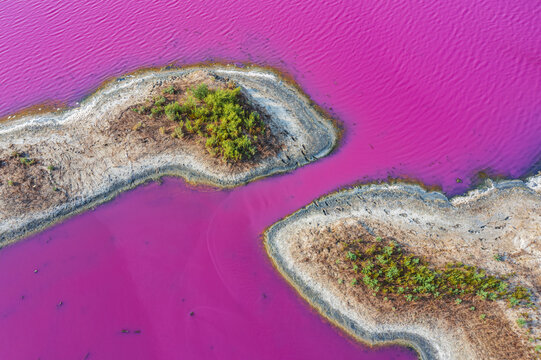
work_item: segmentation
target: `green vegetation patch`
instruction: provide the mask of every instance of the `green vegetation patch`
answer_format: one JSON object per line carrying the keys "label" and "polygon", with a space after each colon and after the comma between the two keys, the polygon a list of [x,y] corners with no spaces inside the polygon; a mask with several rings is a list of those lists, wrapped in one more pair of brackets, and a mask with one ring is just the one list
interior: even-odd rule
{"label": "green vegetation patch", "polygon": [[33,165],[37,162],[35,160],[30,158],[25,154],[15,151],[13,151],[10,157],[14,159],[18,159],[21,164],[27,166]]}
{"label": "green vegetation patch", "polygon": [[[258,149],[262,144],[262,140],[268,129],[263,122],[259,113],[252,110],[243,99],[239,87],[210,89],[206,84],[202,83],[186,92],[184,100],[180,102],[174,99],[169,99],[164,95],[173,95],[180,92],[171,86],[162,91],[164,96],[156,97],[150,106],[139,106],[132,108],[134,112],[154,117],[165,117],[176,124],[171,134],[173,138],[195,137],[204,140],[205,146],[211,155],[220,157],[226,162],[236,162],[250,159],[258,153]],[[165,132],[162,128],[161,133]]]}
{"label": "green vegetation patch", "polygon": [[523,305],[530,305],[531,294],[525,287],[518,286],[511,290],[509,284],[505,279],[489,275],[482,269],[460,263],[449,263],[443,268],[435,268],[421,258],[405,252],[398,244],[376,238],[375,242],[359,240],[342,243],[345,253],[346,262],[353,276],[349,284],[368,287],[374,294],[378,294],[402,296],[406,301],[412,301],[429,298],[445,298],[453,300],[457,305],[461,304],[464,296],[475,296],[485,300],[507,299],[510,306]]}

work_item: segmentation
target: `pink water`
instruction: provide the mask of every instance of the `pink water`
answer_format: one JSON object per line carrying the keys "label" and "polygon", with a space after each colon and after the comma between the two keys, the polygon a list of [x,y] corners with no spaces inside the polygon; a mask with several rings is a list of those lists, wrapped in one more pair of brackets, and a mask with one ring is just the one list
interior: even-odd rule
{"label": "pink water", "polygon": [[0,4],[0,116],[49,99],[74,103],[106,79],[141,67],[219,59],[275,66],[289,72],[317,103],[327,108],[345,123],[346,139],[337,154],[284,176],[269,178],[230,192],[188,190],[178,179],[139,188],[106,205],[0,251],[0,359],[113,359],[160,358],[281,359],[412,358],[412,353],[399,348],[368,350],[344,337],[305,305],[276,273],[267,260],[258,237],[265,227],[324,193],[355,181],[407,175],[441,187],[451,195],[469,188],[471,176],[483,168],[510,177],[520,176],[541,156],[541,3],[534,1],[389,2],[297,1],[286,2],[194,1],[182,3],[102,0],[93,2],[5,1]]}
{"label": "pink water", "polygon": [[296,200],[285,193],[278,199],[268,188],[273,181],[232,192],[221,191],[195,192],[187,189],[177,180],[168,180],[162,185],[152,184],[123,195],[117,200],[21,243],[0,251],[0,274],[9,275],[0,277],[0,359],[86,359],[124,359],[415,359],[411,351],[394,347],[373,351],[359,345],[341,335],[298,298],[272,267],[258,238],[260,230],[283,214],[281,209],[269,205],[278,201],[290,208],[307,199],[305,195]]}

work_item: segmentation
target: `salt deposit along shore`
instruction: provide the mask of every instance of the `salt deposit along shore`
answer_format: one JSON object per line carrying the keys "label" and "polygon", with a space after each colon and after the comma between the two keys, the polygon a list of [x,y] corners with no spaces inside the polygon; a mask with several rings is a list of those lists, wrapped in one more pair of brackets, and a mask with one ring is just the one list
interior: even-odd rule
{"label": "salt deposit along shore", "polygon": [[[271,71],[253,67],[242,69],[231,66],[210,66],[179,69],[150,70],[123,77],[110,82],[74,108],[43,114],[25,115],[0,124],[0,247],[47,226],[55,221],[108,200],[119,192],[151,179],[167,175],[179,176],[191,183],[226,188],[235,187],[266,176],[290,171],[329,154],[338,142],[339,131],[329,119],[314,107],[312,102],[298,89]],[[233,81],[250,104],[265,114],[265,120],[274,140],[275,152],[260,155],[250,162],[234,166],[208,154],[203,144],[159,135],[157,130],[150,136],[144,136],[140,132],[123,129],[120,123],[130,108],[155,95],[160,95],[164,87],[170,84],[195,84],[210,77],[226,81]]]}
{"label": "salt deposit along shore", "polygon": [[[439,192],[429,192],[419,186],[406,184],[363,185],[331,194],[315,201],[270,227],[265,233],[265,243],[269,256],[280,272],[303,297],[332,322],[356,338],[373,345],[388,343],[403,343],[415,348],[422,359],[538,359],[541,352],[539,296],[541,281],[541,174],[523,181],[518,180],[490,182],[465,195],[449,199]],[[436,267],[451,263],[463,263],[483,269],[489,274],[504,278],[511,286],[523,286],[530,291],[527,306],[511,306],[507,300],[485,300],[475,294],[452,301],[441,298],[424,297],[416,301],[395,300],[389,295],[371,293],[364,284],[349,280],[348,276],[356,276],[349,266],[341,245],[344,240],[375,238],[377,242],[389,239],[409,253],[418,255]]]}

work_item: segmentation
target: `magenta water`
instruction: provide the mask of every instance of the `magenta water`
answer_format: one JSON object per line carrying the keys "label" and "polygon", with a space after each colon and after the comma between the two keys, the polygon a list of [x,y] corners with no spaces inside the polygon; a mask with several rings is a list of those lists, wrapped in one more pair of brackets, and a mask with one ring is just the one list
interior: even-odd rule
{"label": "magenta water", "polygon": [[284,359],[413,358],[411,352],[401,349],[368,350],[341,335],[305,304],[277,274],[266,257],[259,236],[264,228],[319,196],[349,183],[403,175],[441,186],[448,195],[462,192],[471,185],[470,177],[481,169],[511,177],[521,176],[539,157],[541,146],[541,3],[534,1],[425,2],[255,1],[134,2],[106,0],[89,2],[5,1],[0,4],[0,116],[49,99],[73,104],[106,79],[141,67],[222,59],[277,67],[289,73],[315,101],[344,122],[345,136],[343,144],[333,156],[284,176],[270,178],[233,191],[188,190],[178,179],[137,189],[106,205],[0,251],[0,359],[134,359],[138,358],[229,359],[257,358]]}
{"label": "magenta water", "polygon": [[[173,62],[184,64],[220,59],[274,66],[289,72],[317,103],[333,111],[347,126],[346,145],[337,157],[318,167],[333,175],[333,185],[356,181],[361,177],[412,176],[432,184],[441,184],[446,192],[462,191],[470,185],[469,177],[479,170],[491,169],[493,173],[513,177],[521,175],[541,154],[541,2],[508,0],[435,2],[413,1],[263,1],[220,0],[209,3],[198,0],[184,2],[103,0],[86,2],[41,0],[9,1],[0,3],[0,115],[49,99],[73,103],[110,77],[145,66],[158,66]],[[456,185],[456,177],[465,177],[463,184]]]}
{"label": "magenta water", "polygon": [[372,350],[356,344],[326,323],[297,296],[272,267],[258,238],[260,231],[284,211],[270,203],[292,208],[308,200],[305,196],[293,197],[288,193],[272,193],[273,182],[254,184],[239,191],[192,191],[177,180],[168,180],[162,185],[152,184],[122,195],[116,200],[32,238],[0,251],[0,359],[381,359],[416,359],[413,351],[396,347]]}

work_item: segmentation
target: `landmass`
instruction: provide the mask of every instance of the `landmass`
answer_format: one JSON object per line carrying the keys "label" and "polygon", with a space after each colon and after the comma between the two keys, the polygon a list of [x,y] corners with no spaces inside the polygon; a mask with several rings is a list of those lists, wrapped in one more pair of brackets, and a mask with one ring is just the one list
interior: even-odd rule
{"label": "landmass", "polygon": [[539,296],[541,281],[541,173],[526,180],[489,182],[465,195],[449,199],[441,193],[428,191],[417,185],[402,184],[362,185],[325,196],[273,225],[265,233],[265,242],[268,253],[277,268],[302,296],[332,322],[353,336],[369,344],[401,343],[415,348],[422,359],[535,359],[540,357],[541,350]]}
{"label": "landmass", "polygon": [[76,107],[43,114],[32,114],[19,117],[10,116],[8,121],[0,124],[0,247],[47,226],[69,215],[82,211],[114,197],[117,193],[149,180],[168,175],[182,177],[191,183],[224,188],[239,186],[263,177],[289,171],[329,154],[337,144],[339,132],[336,126],[297,88],[272,71],[254,67],[243,69],[227,66],[210,66],[146,71],[122,77],[108,83]]}

